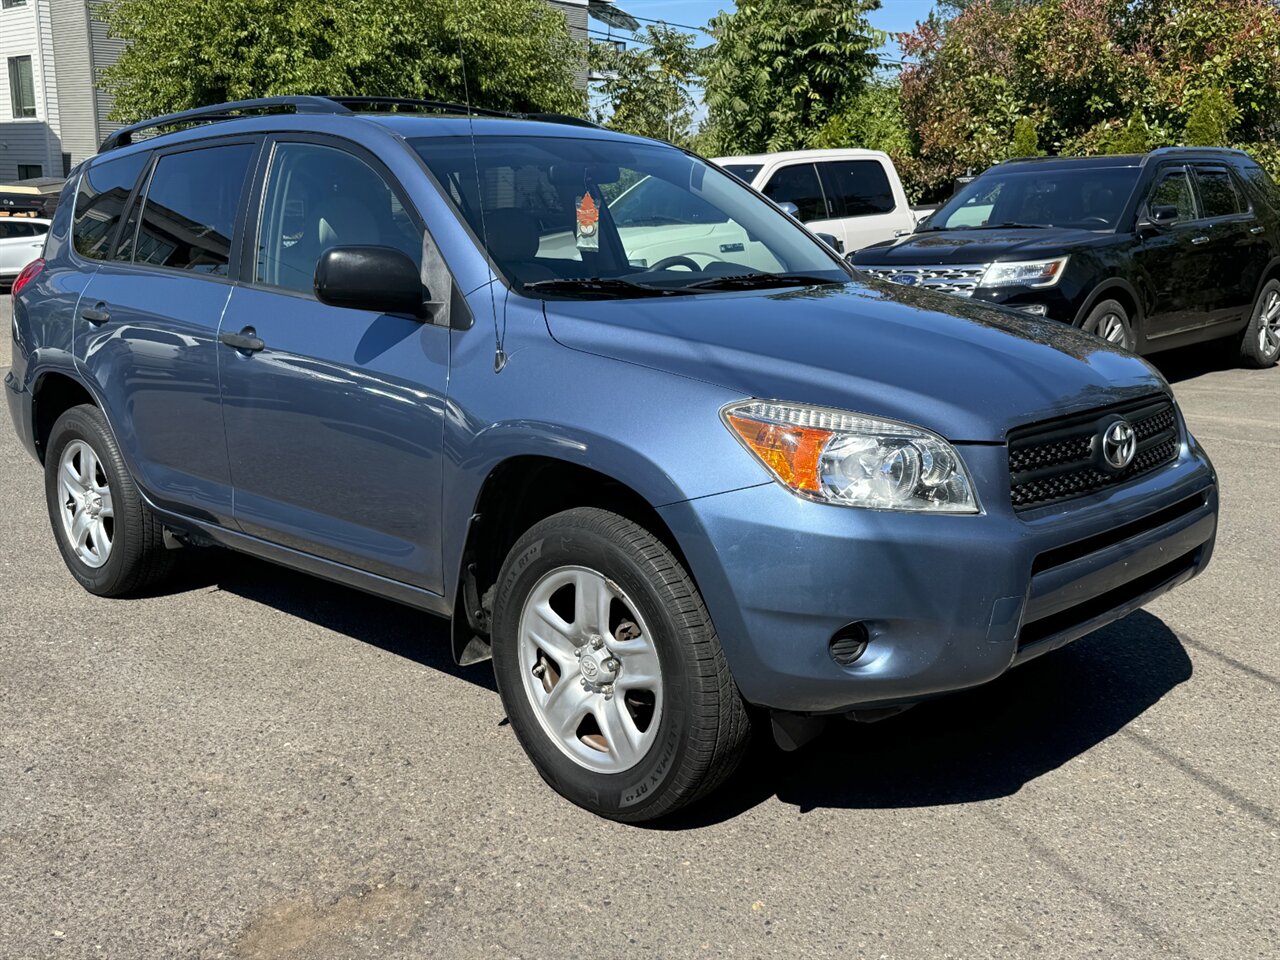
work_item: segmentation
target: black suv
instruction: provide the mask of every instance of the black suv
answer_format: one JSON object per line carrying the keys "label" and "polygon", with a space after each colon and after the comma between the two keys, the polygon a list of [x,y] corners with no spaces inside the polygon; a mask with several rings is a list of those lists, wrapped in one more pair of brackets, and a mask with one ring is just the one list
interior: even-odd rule
{"label": "black suv", "polygon": [[1242,364],[1268,368],[1280,358],[1280,196],[1271,178],[1245,152],[1223,149],[1166,148],[1141,156],[1019,159],[997,164],[967,185],[908,236],[862,249],[849,258],[861,271],[884,280],[992,302],[1069,323],[1142,354],[1216,338],[1239,335]]}

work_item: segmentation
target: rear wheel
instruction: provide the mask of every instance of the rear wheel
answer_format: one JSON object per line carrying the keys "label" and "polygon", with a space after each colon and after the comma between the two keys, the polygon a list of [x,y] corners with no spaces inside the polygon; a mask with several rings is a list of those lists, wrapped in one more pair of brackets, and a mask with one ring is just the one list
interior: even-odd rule
{"label": "rear wheel", "polygon": [[544,780],[569,800],[600,815],[622,821],[645,821],[666,815],[708,793],[735,768],[748,741],[748,719],[705,606],[688,573],[667,548],[644,528],[616,514],[591,507],[560,513],[535,525],[513,548],[504,564],[494,604],[493,660],[500,693],[518,739]]}
{"label": "rear wheel", "polygon": [[100,409],[90,405],[79,405],[61,415],[51,431],[45,462],[47,504],[56,541],[67,567],[86,590],[100,596],[115,597],[135,592],[161,581],[172,570],[173,553],[164,547],[162,526],[146,507],[124,464],[118,446]]}
{"label": "rear wheel", "polygon": [[1100,302],[1091,311],[1081,325],[1081,329],[1097,336],[1115,345],[1132,351],[1136,345],[1132,322],[1124,305],[1117,301],[1108,299]]}
{"label": "rear wheel", "polygon": [[1280,357],[1280,281],[1270,280],[1263,287],[1255,304],[1250,322],[1244,331],[1240,346],[1240,360],[1242,365],[1254,368],[1267,368],[1275,364]]}

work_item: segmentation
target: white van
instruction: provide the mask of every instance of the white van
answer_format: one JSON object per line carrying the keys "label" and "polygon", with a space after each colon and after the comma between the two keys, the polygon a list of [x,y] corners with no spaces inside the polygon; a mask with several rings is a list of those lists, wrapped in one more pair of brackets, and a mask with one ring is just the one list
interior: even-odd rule
{"label": "white van", "polygon": [[824,149],[717,158],[712,161],[765,195],[798,218],[813,233],[834,235],[847,253],[913,231],[917,222],[892,161],[884,152],[861,149]]}

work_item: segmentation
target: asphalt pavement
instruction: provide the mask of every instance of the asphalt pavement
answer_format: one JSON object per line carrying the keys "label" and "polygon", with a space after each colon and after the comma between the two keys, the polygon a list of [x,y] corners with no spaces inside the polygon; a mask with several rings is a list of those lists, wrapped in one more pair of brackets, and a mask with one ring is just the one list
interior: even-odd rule
{"label": "asphalt pavement", "polygon": [[[190,555],[178,583],[155,596],[119,602],[85,594],[62,567],[45,515],[40,472],[0,421],[0,958],[39,958],[405,958],[1044,958],[1275,958],[1280,951],[1280,525],[1278,518],[1280,371],[1236,371],[1218,350],[1199,348],[1159,360],[1221,475],[1223,511],[1216,555],[1207,574],[1117,624],[978,690],[936,701],[871,727],[840,724],[797,755],[761,746],[716,800],[657,828],[616,825],[571,807],[542,784],[510,733],[488,668],[452,666],[443,623],[421,613],[217,550]],[[0,373],[8,363],[8,336],[0,336]]]}

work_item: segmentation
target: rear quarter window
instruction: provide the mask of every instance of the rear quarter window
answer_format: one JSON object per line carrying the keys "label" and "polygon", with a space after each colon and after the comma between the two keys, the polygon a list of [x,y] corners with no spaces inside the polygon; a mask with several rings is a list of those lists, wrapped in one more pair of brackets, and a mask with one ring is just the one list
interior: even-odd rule
{"label": "rear quarter window", "polygon": [[76,197],[72,235],[75,250],[80,256],[94,260],[103,260],[107,258],[126,203],[149,157],[146,152],[93,163],[83,175]]}

